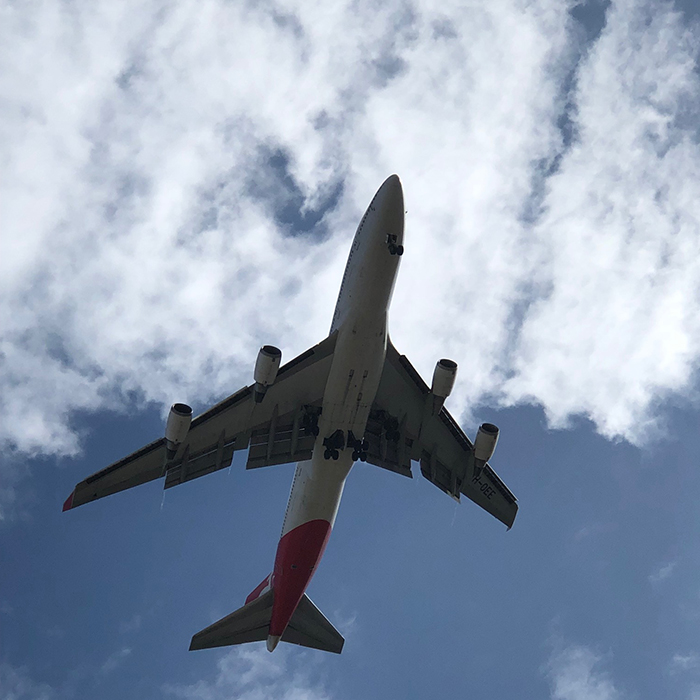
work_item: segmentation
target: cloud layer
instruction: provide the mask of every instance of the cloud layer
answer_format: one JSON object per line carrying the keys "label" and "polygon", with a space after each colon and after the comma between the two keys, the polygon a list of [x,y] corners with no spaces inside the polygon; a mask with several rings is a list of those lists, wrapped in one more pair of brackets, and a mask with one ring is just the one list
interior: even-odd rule
{"label": "cloud layer", "polygon": [[586,646],[572,645],[555,652],[551,657],[548,668],[548,675],[551,687],[551,700],[622,700],[623,696],[607,673],[600,668],[601,658]]}
{"label": "cloud layer", "polygon": [[0,700],[50,700],[56,696],[52,688],[45,684],[35,683],[29,676],[26,669],[22,668],[16,668],[4,662],[0,663]]}
{"label": "cloud layer", "polygon": [[699,85],[694,58],[698,50],[698,36],[682,26],[681,18],[664,5],[660,13],[651,4],[619,2],[612,5],[602,35],[579,66],[572,95],[575,137],[556,174],[549,178],[541,217],[534,230],[547,251],[542,280],[548,291],[530,307],[519,340],[519,351],[508,390],[515,401],[531,396],[545,405],[548,414],[556,423],[573,412],[591,416],[603,434],[641,440],[649,422],[655,418],[653,403],[688,387],[697,364],[700,342],[697,308],[700,280],[697,185],[700,169],[697,129]]}
{"label": "cloud layer", "polygon": [[[256,700],[264,698],[277,698],[281,700],[329,700],[330,696],[326,692],[319,680],[311,680],[307,673],[295,672],[288,668],[287,659],[291,652],[285,649],[278,651],[273,657],[263,648],[239,648],[230,651],[219,660],[215,676],[212,681],[202,680],[191,685],[167,686],[163,688],[165,697],[174,697],[183,700],[227,700],[232,697],[241,700]],[[308,673],[315,665],[312,659],[308,659],[306,664],[294,664],[295,667],[305,667]]]}
{"label": "cloud layer", "polygon": [[611,3],[601,37],[587,46],[565,5],[551,0],[439,5],[395,2],[379,10],[372,3],[335,4],[322,10],[293,2],[244,5],[208,0],[171,5],[78,3],[67,9],[45,1],[4,9],[2,28],[0,150],[3,165],[1,310],[0,385],[6,409],[0,436],[7,448],[27,454],[75,455],[80,443],[71,423],[76,412],[183,400],[203,404],[248,383],[258,343],[274,342],[290,357],[326,334],[352,232],[375,189],[391,171],[402,175],[407,205],[407,244],[391,314],[392,338],[426,376],[439,356],[453,356],[463,368],[452,406],[459,415],[485,401],[540,403],[555,426],[577,413],[590,417],[603,434],[640,442],[658,417],[658,401],[691,390],[700,344],[696,307],[700,274],[697,230],[698,118],[697,31],[685,27],[669,5],[628,0]]}

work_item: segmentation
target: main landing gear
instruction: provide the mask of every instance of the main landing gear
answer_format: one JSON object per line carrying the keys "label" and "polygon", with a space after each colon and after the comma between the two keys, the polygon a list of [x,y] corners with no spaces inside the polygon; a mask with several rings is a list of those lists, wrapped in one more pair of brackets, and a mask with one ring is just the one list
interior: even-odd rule
{"label": "main landing gear", "polygon": [[[345,449],[346,445],[345,437],[342,430],[337,430],[332,434],[323,440],[323,446],[325,447],[324,458],[327,460],[331,459],[335,460],[339,459],[340,450]],[[347,447],[352,449],[352,461],[360,460],[365,462],[367,458],[368,443],[366,439],[356,439],[352,432],[348,430]]]}
{"label": "main landing gear", "polygon": [[404,249],[403,245],[397,244],[397,236],[393,234],[387,234],[387,243],[390,254],[399,256],[403,255]]}
{"label": "main landing gear", "polygon": [[398,420],[396,418],[389,416],[384,423],[384,427],[387,440],[394,442],[396,442],[400,439],[399,424]]}
{"label": "main landing gear", "polygon": [[369,446],[367,440],[363,438],[361,440],[354,437],[352,431],[349,431],[348,436],[348,447],[353,447],[352,457],[353,461],[357,461],[358,459],[364,462],[367,458],[367,451]]}
{"label": "main landing gear", "polygon": [[305,412],[303,415],[302,422],[301,426],[304,431],[305,435],[311,435],[315,437],[318,436],[319,432],[318,421],[319,417],[318,413]]}
{"label": "main landing gear", "polygon": [[345,448],[345,438],[342,430],[336,430],[333,434],[323,440],[323,444],[325,448],[324,457],[327,461],[329,459],[338,460],[339,458],[339,450]]}

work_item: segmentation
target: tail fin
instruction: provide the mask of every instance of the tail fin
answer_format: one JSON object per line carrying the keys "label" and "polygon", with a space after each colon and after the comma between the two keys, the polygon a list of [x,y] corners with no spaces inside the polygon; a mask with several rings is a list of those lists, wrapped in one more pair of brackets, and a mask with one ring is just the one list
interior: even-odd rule
{"label": "tail fin", "polygon": [[[269,627],[271,617],[274,591],[269,590],[229,615],[194,635],[189,650],[195,650],[267,640]],[[345,640],[310,599],[304,594],[281,638],[281,641],[330,652],[341,653]]]}

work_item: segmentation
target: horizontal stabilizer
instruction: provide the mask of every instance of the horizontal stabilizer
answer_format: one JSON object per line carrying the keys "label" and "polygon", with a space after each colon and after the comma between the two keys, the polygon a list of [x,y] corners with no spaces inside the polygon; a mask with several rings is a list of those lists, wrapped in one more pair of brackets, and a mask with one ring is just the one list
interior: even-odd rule
{"label": "horizontal stabilizer", "polygon": [[[191,639],[190,651],[267,640],[273,605],[274,590],[270,590],[263,595],[198,633]],[[344,638],[305,594],[296,609],[280,641],[339,654],[344,646]]]}
{"label": "horizontal stabilizer", "polygon": [[289,624],[281,638],[282,641],[302,646],[335,653],[341,653],[345,641],[342,636],[308,597],[304,594],[291,619]]}
{"label": "horizontal stabilizer", "polygon": [[273,596],[273,591],[271,590],[193,636],[189,650],[196,650],[265,640],[268,635],[268,630],[272,612]]}

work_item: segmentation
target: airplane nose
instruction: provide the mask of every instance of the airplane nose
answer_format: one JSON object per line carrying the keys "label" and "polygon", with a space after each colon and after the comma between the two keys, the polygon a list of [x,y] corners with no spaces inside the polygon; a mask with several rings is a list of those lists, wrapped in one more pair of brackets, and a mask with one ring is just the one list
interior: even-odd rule
{"label": "airplane nose", "polygon": [[401,211],[403,214],[403,192],[401,182],[398,175],[392,173],[384,182],[378,191],[376,196],[377,204],[384,208],[394,211]]}
{"label": "airplane nose", "polygon": [[395,192],[398,191],[402,192],[402,187],[400,179],[397,174],[392,174],[385,180],[383,184],[381,189],[391,190]]}
{"label": "airplane nose", "polygon": [[384,184],[400,185],[400,179],[398,175],[396,174],[392,174],[386,179]]}

